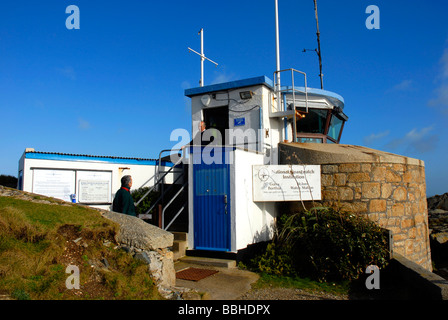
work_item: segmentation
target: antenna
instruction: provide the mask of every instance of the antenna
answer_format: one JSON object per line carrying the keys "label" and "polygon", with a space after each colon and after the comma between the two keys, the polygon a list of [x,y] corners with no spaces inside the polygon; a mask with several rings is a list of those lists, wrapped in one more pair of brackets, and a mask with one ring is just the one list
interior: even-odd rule
{"label": "antenna", "polygon": [[203,29],[202,27],[198,33],[201,37],[201,53],[199,53],[189,47],[188,46],[189,51],[191,51],[197,54],[201,57],[201,78],[199,82],[201,87],[205,86],[204,85],[204,61],[207,60],[218,66],[218,63],[217,63],[206,57],[205,58],[204,51],[203,30]]}
{"label": "antenna", "polygon": [[314,51],[317,53],[319,60],[319,68],[320,72],[319,74],[321,85],[321,89],[323,89],[323,81],[322,64],[322,60],[320,42],[320,35],[318,18],[317,1],[318,0],[312,0],[314,1],[315,19],[316,19],[317,33],[316,31],[318,47],[317,49],[303,49],[303,51],[301,52]]}
{"label": "antenna", "polygon": [[320,73],[319,75],[321,83],[321,89],[323,89],[323,83],[322,64],[321,50],[320,43],[320,35],[318,18],[317,1],[318,0],[314,0],[315,16],[316,20],[317,32],[316,31],[318,46],[317,52],[319,59],[319,63]]}
{"label": "antenna", "polygon": [[279,26],[278,7],[278,0],[275,0],[275,16],[276,44],[276,61],[277,81],[277,86],[276,90],[279,91],[281,87],[280,82],[280,56],[279,36]]}

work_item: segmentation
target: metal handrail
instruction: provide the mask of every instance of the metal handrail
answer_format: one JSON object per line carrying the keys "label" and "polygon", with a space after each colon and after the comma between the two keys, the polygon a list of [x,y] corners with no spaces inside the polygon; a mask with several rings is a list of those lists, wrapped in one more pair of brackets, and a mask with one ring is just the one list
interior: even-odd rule
{"label": "metal handrail", "polygon": [[185,188],[185,187],[188,183],[188,181],[186,181],[178,191],[172,198],[165,206],[162,211],[162,229],[167,230],[176,219],[185,207],[185,203],[182,207],[182,208],[175,216],[170,222],[166,228],[164,227],[165,223],[165,212],[166,210],[174,201]]}
{"label": "metal handrail", "polygon": [[171,221],[167,227],[163,229],[166,230],[167,230],[175,220],[185,208],[185,203],[180,210],[179,210],[175,216]]}
{"label": "metal handrail", "polygon": [[[164,149],[159,152],[159,160],[157,168],[155,175],[157,178],[160,173],[160,168],[162,161],[161,159],[162,153],[170,151],[183,151],[183,149]],[[177,164],[172,167],[174,167],[178,164],[177,162]],[[182,155],[181,160],[183,157]]]}
{"label": "metal handrail", "polygon": [[[138,206],[143,200],[145,198],[153,191],[155,187],[161,183],[165,177],[169,173],[179,164],[182,162],[183,158],[182,156],[168,171],[164,172],[163,176],[157,179],[157,180],[154,184],[142,197],[135,205]],[[160,160],[159,163],[158,167],[160,167]]]}
{"label": "metal handrail", "polygon": [[[163,199],[163,195],[160,195],[159,197],[154,203],[145,213],[146,214],[147,214]],[[173,182],[173,184],[164,192],[169,192],[173,186],[179,179],[183,177],[183,173],[177,177]]]}
{"label": "metal handrail", "polygon": [[[295,91],[296,93],[294,82],[294,72],[300,73],[300,74],[304,75],[305,91],[305,97],[306,113],[308,113],[308,97],[307,80],[306,73],[292,68],[280,70],[274,72],[274,86],[275,92],[279,98],[279,103],[283,106],[282,98],[283,100],[281,93],[285,91],[292,91],[289,89],[282,90],[280,86],[280,72],[290,71],[291,73],[292,84],[293,106],[293,141],[296,142],[297,138],[296,116],[295,103]],[[285,111],[287,110],[282,110]]]}

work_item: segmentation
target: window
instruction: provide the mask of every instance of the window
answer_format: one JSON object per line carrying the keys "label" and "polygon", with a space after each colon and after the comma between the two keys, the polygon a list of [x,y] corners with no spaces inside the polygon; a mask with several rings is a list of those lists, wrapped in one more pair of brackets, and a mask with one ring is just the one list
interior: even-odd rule
{"label": "window", "polygon": [[332,115],[329,128],[328,135],[330,137],[337,141],[339,141],[338,140],[344,121],[335,115]]}
{"label": "window", "polygon": [[323,139],[322,138],[318,138],[302,137],[298,137],[297,140],[297,142],[302,143],[323,143]]}
{"label": "window", "polygon": [[327,110],[319,109],[309,109],[309,111],[307,114],[303,113],[306,116],[297,120],[297,132],[302,133],[316,133],[325,134],[325,128],[327,116]]}

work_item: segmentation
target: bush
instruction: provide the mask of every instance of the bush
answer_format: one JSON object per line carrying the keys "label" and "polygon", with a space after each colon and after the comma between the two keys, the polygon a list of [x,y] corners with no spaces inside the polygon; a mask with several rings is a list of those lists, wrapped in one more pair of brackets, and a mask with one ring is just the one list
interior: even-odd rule
{"label": "bush", "polygon": [[[271,247],[263,256],[257,258],[258,268],[263,271],[275,274],[284,270],[289,273],[294,272],[301,276],[309,277],[321,281],[351,280],[356,279],[365,272],[365,268],[370,265],[377,265],[380,269],[387,264],[389,254],[387,244],[387,238],[379,227],[362,215],[338,211],[328,207],[318,207],[307,211],[290,215],[284,215],[279,219],[277,235]],[[278,262],[278,268],[273,267],[274,261]]]}
{"label": "bush", "polygon": [[[136,207],[136,214],[144,214],[153,204],[159,198],[160,194],[160,193],[154,190],[150,192],[150,194],[137,206]],[[150,188],[148,187],[143,187],[132,191],[131,194],[135,203],[138,201],[148,192]]]}

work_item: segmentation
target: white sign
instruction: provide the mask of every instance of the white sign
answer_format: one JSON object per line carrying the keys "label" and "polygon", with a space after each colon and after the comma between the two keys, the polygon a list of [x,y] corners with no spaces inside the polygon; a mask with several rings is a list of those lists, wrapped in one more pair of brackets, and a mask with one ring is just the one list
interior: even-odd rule
{"label": "white sign", "polygon": [[253,165],[253,196],[255,202],[284,201],[300,201],[321,200],[321,171],[319,165]]}
{"label": "white sign", "polygon": [[83,171],[79,170],[81,171],[77,171],[77,178],[78,182],[77,191],[78,202],[83,203],[111,203],[111,198],[112,189],[111,191],[112,181],[112,173],[109,171]]}
{"label": "white sign", "polygon": [[33,188],[32,192],[34,193],[56,198],[67,201],[71,202],[70,195],[71,194],[75,193],[75,171],[69,170],[62,170],[40,169],[33,169]]}
{"label": "white sign", "polygon": [[84,180],[79,180],[79,203],[110,203],[110,181]]}

